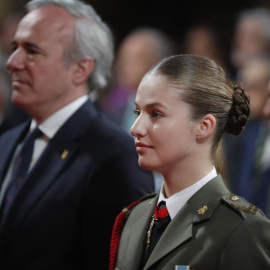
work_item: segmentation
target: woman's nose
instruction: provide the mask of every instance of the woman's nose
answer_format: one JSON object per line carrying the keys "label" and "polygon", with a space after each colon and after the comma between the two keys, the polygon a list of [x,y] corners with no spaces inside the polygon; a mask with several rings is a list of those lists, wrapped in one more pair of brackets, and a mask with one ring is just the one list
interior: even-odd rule
{"label": "woman's nose", "polygon": [[133,137],[144,137],[146,135],[147,131],[146,127],[145,122],[141,115],[137,117],[137,118],[130,129],[130,132]]}

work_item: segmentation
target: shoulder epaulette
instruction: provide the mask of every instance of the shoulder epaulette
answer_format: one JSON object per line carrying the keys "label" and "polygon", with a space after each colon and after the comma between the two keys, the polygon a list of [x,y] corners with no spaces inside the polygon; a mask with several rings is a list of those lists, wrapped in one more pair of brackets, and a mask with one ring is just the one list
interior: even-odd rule
{"label": "shoulder epaulette", "polygon": [[230,206],[235,209],[242,214],[246,213],[247,214],[257,215],[256,214],[259,209],[258,207],[250,203],[243,198],[234,194],[228,194],[222,197],[222,199]]}
{"label": "shoulder epaulette", "polygon": [[115,268],[117,256],[118,249],[120,241],[121,234],[126,221],[130,211],[132,208],[141,202],[154,197],[157,193],[152,193],[144,196],[137,201],[136,201],[132,203],[128,206],[122,209],[122,210],[118,215],[115,220],[112,233],[110,248],[110,257],[109,270],[114,270]]}
{"label": "shoulder epaulette", "polygon": [[141,198],[140,199],[139,201],[141,202],[144,201],[148,199],[154,198],[157,194],[158,193],[150,193],[145,195]]}

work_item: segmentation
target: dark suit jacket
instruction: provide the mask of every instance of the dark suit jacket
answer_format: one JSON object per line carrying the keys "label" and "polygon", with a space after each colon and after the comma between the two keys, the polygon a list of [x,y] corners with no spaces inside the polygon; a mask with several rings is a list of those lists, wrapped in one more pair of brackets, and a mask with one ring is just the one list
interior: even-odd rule
{"label": "dark suit jacket", "polygon": [[[191,270],[237,270],[270,269],[270,221],[258,210],[256,213],[256,208],[252,208],[244,199],[235,197],[227,190],[220,176],[218,176],[209,182],[194,195],[189,200],[177,214],[167,227],[149,258],[144,268],[140,266],[143,254],[145,237],[157,202],[158,196],[153,199],[148,199],[136,205],[128,214],[128,218],[121,236],[120,245],[118,251],[117,265],[115,269],[120,270],[174,270],[176,265],[190,266]],[[203,213],[196,212],[204,206],[207,206],[207,210]]]}
{"label": "dark suit jacket", "polygon": [[[154,180],[151,172],[140,169],[138,165],[137,155],[132,137],[101,116],[89,100],[65,123],[51,140],[33,169],[25,181],[11,207],[6,219],[1,221],[0,240],[0,270],[20,269],[35,270],[44,269],[48,270],[91,269],[108,269],[109,246],[113,222],[117,214],[122,208],[143,195],[154,190]],[[19,126],[2,135],[0,142],[1,157],[0,162],[0,181],[3,181],[13,153],[18,143],[27,131],[30,123]],[[67,153],[66,157],[61,156],[64,151]]]}

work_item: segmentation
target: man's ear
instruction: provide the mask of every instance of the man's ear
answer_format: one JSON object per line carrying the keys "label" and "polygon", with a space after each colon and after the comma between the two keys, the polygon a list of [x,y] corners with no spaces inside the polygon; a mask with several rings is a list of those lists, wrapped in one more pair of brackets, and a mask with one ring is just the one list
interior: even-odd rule
{"label": "man's ear", "polygon": [[75,70],[73,76],[73,82],[77,85],[84,83],[92,72],[94,68],[94,60],[92,59],[83,59],[85,60],[80,60],[75,63],[75,67],[74,68]]}
{"label": "man's ear", "polygon": [[216,126],[216,120],[214,116],[210,114],[208,114],[202,118],[199,123],[199,125],[196,136],[197,141],[203,141],[213,134],[214,131]]}

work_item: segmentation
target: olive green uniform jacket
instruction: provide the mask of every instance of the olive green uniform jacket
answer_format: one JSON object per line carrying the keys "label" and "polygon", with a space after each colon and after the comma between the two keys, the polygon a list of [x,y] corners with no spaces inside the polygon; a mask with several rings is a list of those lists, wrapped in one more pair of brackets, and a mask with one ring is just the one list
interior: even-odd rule
{"label": "olive green uniform jacket", "polygon": [[255,270],[265,270],[270,269],[270,221],[266,218],[262,212],[242,198],[231,194],[225,186],[221,177],[218,175],[192,196],[170,223],[157,244],[144,267],[141,266],[145,243],[146,234],[158,199],[158,194],[154,197],[145,199],[130,210],[121,237],[118,251],[116,269],[119,270],[168,270],[181,269],[174,266],[187,266],[182,269],[201,270]]}

